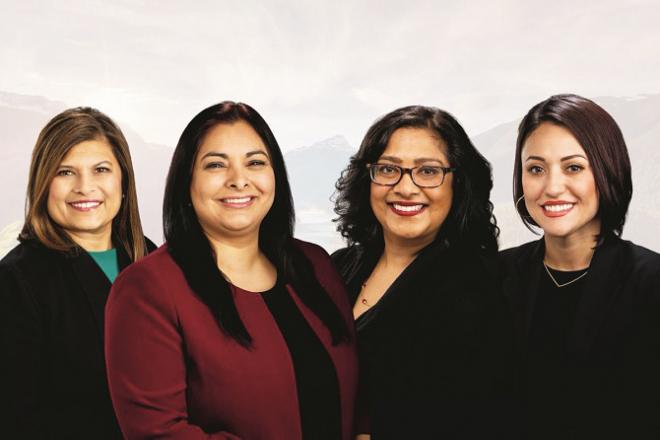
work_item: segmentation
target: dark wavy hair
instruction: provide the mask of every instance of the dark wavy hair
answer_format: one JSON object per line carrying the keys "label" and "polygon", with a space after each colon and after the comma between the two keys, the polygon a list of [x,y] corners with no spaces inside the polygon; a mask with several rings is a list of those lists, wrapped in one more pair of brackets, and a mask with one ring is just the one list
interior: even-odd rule
{"label": "dark wavy hair", "polygon": [[393,111],[378,119],[368,130],[357,153],[352,157],[348,166],[342,173],[336,184],[335,212],[339,216],[334,220],[339,223],[337,229],[348,242],[349,246],[359,244],[368,249],[383,249],[383,231],[372,210],[370,203],[370,192],[371,184],[367,164],[376,162],[386,148],[392,134],[399,128],[419,128],[428,129],[444,141],[447,147],[447,155],[451,166],[456,168],[452,185],[453,193],[451,209],[435,239],[451,246],[468,246],[486,253],[495,253],[498,247],[497,240],[499,233],[489,196],[492,188],[491,168],[489,162],[478,152],[461,126],[453,116],[439,108],[420,106],[408,106]]}
{"label": "dark wavy hair", "polygon": [[190,189],[195,159],[200,146],[208,130],[219,124],[231,124],[241,120],[247,123],[258,133],[268,150],[275,177],[275,194],[273,204],[260,225],[259,234],[259,248],[276,268],[280,280],[293,286],[302,302],[314,312],[330,331],[335,344],[348,339],[348,329],[338,309],[315,276],[311,262],[294,242],[293,231],[295,217],[290,187],[281,150],[271,130],[259,113],[247,104],[226,101],[207,108],[195,116],[183,131],[174,153],[166,183],[163,213],[164,234],[170,254],[182,270],[191,288],[212,311],[221,329],[245,347],[250,347],[252,340],[238,313],[228,282],[217,267],[214,251],[199,222],[191,202]]}
{"label": "dark wavy hair", "polygon": [[586,98],[573,94],[558,94],[550,97],[532,107],[520,123],[516,145],[513,180],[513,195],[516,209],[526,226],[531,230],[538,226],[529,214],[524,203],[517,203],[523,195],[522,180],[522,160],[521,156],[524,145],[531,133],[544,123],[556,124],[570,131],[586,153],[594,177],[599,199],[599,208],[596,215],[602,223],[598,241],[611,234],[621,236],[633,191],[630,160],[622,132],[613,117],[596,103]]}

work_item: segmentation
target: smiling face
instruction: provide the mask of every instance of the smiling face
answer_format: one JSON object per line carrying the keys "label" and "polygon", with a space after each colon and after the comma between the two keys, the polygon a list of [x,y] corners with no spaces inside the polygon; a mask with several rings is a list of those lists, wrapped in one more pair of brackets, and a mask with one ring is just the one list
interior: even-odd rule
{"label": "smiling face", "polygon": [[112,221],[119,211],[122,197],[122,176],[121,169],[113,153],[112,148],[105,139],[82,142],[72,147],[64,157],[58,168],[55,176],[51,182],[47,202],[47,212],[54,222],[64,229],[74,242],[87,250],[102,250],[111,248]]}
{"label": "smiling face", "polygon": [[221,123],[211,128],[204,137],[197,153],[194,164],[190,192],[192,204],[201,226],[208,237],[213,240],[219,240],[238,237],[249,237],[257,239],[261,222],[272,206],[275,193],[275,178],[268,151],[259,135],[249,124],[242,120],[231,124]]}
{"label": "smiling face", "polygon": [[531,133],[525,142],[522,151],[522,183],[525,205],[533,220],[543,229],[546,236],[566,238],[580,237],[591,239],[600,232],[600,222],[597,215],[599,205],[596,184],[587,156],[584,150],[568,129],[555,124],[543,123]]}
{"label": "smiling face", "polygon": [[[409,174],[404,174],[399,182],[393,186],[383,186],[371,183],[370,192],[370,202],[372,210],[383,229],[385,243],[397,242],[407,246],[425,246],[433,241],[450,211],[453,193],[452,188],[453,174],[448,172],[441,186],[433,188],[421,188],[414,184]],[[402,167],[411,168],[423,165],[450,167],[446,152],[446,144],[426,128],[400,128],[393,133],[383,153],[378,160],[379,164],[394,164]]]}

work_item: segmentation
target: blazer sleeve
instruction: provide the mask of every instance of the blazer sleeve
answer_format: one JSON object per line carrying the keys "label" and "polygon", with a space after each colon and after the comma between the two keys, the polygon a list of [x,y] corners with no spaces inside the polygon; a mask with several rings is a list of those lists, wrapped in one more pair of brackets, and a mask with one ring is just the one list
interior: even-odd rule
{"label": "blazer sleeve", "polygon": [[33,291],[22,274],[14,267],[6,267],[0,268],[0,352],[4,355],[0,369],[0,388],[2,392],[1,425],[4,433],[9,432],[8,438],[24,438],[35,439],[46,438],[46,417],[43,392],[44,368],[48,361],[44,355],[45,344],[43,315],[34,297]]}
{"label": "blazer sleeve", "polygon": [[128,269],[118,277],[113,286],[106,308],[105,331],[106,338],[105,343],[109,385],[111,397],[122,432],[129,439],[157,438],[183,440],[211,439],[240,440],[238,436],[227,432],[206,433],[200,427],[189,422],[186,397],[186,370],[184,344],[179,328],[176,309],[162,277],[137,264]]}
{"label": "blazer sleeve", "polygon": [[628,364],[627,373],[624,378],[630,391],[627,408],[631,413],[630,418],[641,432],[659,434],[660,430],[660,419],[658,415],[660,408],[660,264],[660,260],[655,260],[655,270],[649,270],[644,273],[638,274],[636,279],[644,293],[645,300],[641,308],[640,325],[640,335],[627,347],[629,355],[627,360]]}

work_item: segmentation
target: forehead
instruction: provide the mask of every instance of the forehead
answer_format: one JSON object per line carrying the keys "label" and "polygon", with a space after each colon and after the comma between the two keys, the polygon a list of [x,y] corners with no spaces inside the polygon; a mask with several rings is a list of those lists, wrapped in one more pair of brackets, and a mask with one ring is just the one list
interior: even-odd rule
{"label": "forehead", "polygon": [[209,129],[203,138],[198,151],[198,158],[204,154],[211,151],[222,153],[229,155],[235,154],[242,155],[249,151],[258,150],[267,150],[261,138],[251,125],[244,121],[238,121],[231,123],[221,123],[214,126]]}
{"label": "forehead", "polygon": [[387,145],[381,156],[391,156],[396,157],[402,160],[414,160],[418,158],[432,158],[443,162],[447,162],[446,149],[446,143],[430,130],[423,128],[406,128],[398,128],[391,136]]}
{"label": "forehead", "polygon": [[106,139],[96,139],[81,142],[72,147],[65,155],[62,160],[62,164],[81,164],[92,163],[94,164],[103,161],[117,162],[113,149]]}
{"label": "forehead", "polygon": [[586,158],[586,153],[580,144],[570,131],[564,127],[551,123],[541,123],[527,138],[523,146],[522,155],[523,159],[530,156],[537,156],[549,159],[558,158],[579,154]]}

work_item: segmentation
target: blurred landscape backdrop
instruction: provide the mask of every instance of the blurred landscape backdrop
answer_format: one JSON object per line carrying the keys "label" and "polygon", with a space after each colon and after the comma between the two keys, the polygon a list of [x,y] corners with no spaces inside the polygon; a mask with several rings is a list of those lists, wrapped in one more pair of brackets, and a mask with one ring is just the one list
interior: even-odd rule
{"label": "blurred landscape backdrop", "polygon": [[[613,115],[623,131],[632,161],[634,192],[623,237],[660,252],[660,173],[657,166],[660,162],[660,93],[625,97],[617,96],[591,97]],[[32,149],[39,131],[51,117],[72,105],[42,97],[0,91],[0,194],[3,208],[0,212],[0,257],[16,245],[16,237],[22,225],[29,164]],[[297,216],[296,237],[320,244],[330,253],[344,244],[332,220],[335,216],[332,199],[334,184],[358,146],[349,144],[346,134],[339,132],[335,136],[307,145],[282,145],[292,187]],[[501,120],[500,125],[472,136],[474,144],[492,164],[495,184],[491,197],[501,231],[500,248],[506,248],[537,238],[523,226],[514,209],[511,195],[513,159],[518,120]],[[161,208],[165,180],[176,138],[167,146],[144,141],[139,127],[132,127],[123,122],[120,114],[110,114],[122,129],[130,145],[136,177],[141,215],[145,233],[158,244],[162,244]],[[454,115],[465,124],[459,113]],[[268,121],[270,116],[265,113],[264,118]]]}

